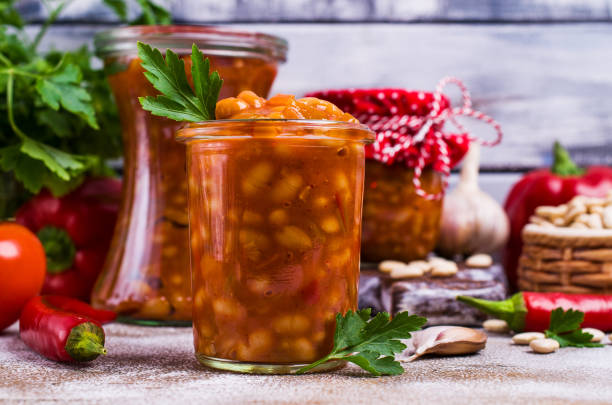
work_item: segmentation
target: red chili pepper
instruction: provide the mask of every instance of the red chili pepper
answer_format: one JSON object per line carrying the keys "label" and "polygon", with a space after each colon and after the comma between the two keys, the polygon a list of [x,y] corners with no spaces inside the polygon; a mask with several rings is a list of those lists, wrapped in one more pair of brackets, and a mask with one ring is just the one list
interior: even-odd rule
{"label": "red chili pepper", "polygon": [[65,295],[88,301],[95,281],[102,268],[111,240],[117,216],[121,194],[121,182],[113,178],[90,178],[74,191],[60,198],[52,196],[49,191],[44,190],[20,208],[16,215],[17,222],[25,226],[37,234],[43,245],[47,259],[47,273],[42,291],[43,294]]}
{"label": "red chili pepper", "polygon": [[105,337],[104,331],[101,325],[115,319],[116,315],[111,311],[97,310],[85,303],[68,297],[56,296],[38,296],[31,299],[26,305],[22,311],[20,319],[20,337],[28,347],[40,354],[52,360],[63,362],[74,361],[92,361],[101,354],[107,354],[104,347]]}
{"label": "red chili pepper", "polygon": [[517,268],[522,249],[522,242],[521,233],[523,228],[529,221],[530,216],[534,214],[536,207],[543,205],[559,205],[567,202],[577,195],[583,195],[591,197],[604,197],[608,191],[612,189],[612,168],[605,166],[594,166],[583,169],[574,164],[566,150],[557,142],[554,146],[554,163],[550,169],[540,169],[526,174],[520,181],[515,184],[509,193],[505,203],[505,209],[510,221],[510,235],[502,258],[511,288],[516,289],[517,283]]}
{"label": "red chili pepper", "polygon": [[489,301],[466,296],[458,296],[457,299],[484,312],[506,321],[511,329],[517,332],[526,331],[545,331],[549,326],[551,312],[558,307],[566,311],[572,309],[580,311],[585,314],[581,327],[588,327],[608,331],[612,331],[612,295],[589,295],[554,293],[526,292],[520,292],[503,301]]}

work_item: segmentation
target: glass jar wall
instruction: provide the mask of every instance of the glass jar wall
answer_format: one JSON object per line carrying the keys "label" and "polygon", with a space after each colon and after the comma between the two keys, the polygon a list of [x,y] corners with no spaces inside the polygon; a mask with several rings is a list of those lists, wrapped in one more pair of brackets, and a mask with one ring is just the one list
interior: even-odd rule
{"label": "glass jar wall", "polygon": [[[289,373],[327,354],[332,348],[336,313],[357,309],[360,238],[365,155],[363,142],[373,139],[373,134],[362,125],[327,121],[222,120],[192,126],[179,131],[178,137],[187,142],[192,267],[194,303],[194,334],[196,354],[201,363],[211,367],[244,372],[271,373]],[[337,362],[322,367],[337,367]]]}
{"label": "glass jar wall", "polygon": [[[406,167],[403,163],[388,165],[372,160],[367,160],[366,167],[363,215],[362,258],[364,262],[377,262],[385,260],[398,260],[406,262],[425,258],[434,248],[438,238],[443,200],[428,200],[417,195],[413,182],[414,169]],[[441,192],[443,188],[443,175],[431,169],[425,169],[421,177],[422,188],[427,192],[433,194]]]}
{"label": "glass jar wall", "polygon": [[233,96],[244,90],[251,90],[260,95],[266,96],[276,75],[278,63],[285,61],[286,45],[284,40],[272,36],[206,27],[184,26],[144,26],[120,28],[100,34],[96,39],[96,49],[104,59],[109,81],[119,109],[123,132],[124,150],[124,197],[109,256],[92,295],[93,306],[117,311],[121,320],[148,324],[167,323],[190,323],[192,310],[188,247],[187,188],[185,146],[174,140],[174,133],[183,124],[152,115],[141,108],[137,97],[158,94],[144,76],[136,48],[138,40],[164,51],[169,48],[179,55],[184,62],[189,80],[191,73],[190,48],[194,42],[210,60],[212,70],[217,70],[224,81],[220,97]]}

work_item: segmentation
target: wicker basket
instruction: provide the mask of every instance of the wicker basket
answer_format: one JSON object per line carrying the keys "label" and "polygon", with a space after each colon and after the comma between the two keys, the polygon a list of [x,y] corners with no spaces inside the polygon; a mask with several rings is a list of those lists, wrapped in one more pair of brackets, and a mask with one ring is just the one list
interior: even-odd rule
{"label": "wicker basket", "polygon": [[519,286],[521,290],[529,291],[608,294],[612,292],[612,230],[602,230],[546,227],[530,224],[525,227],[522,234],[524,245],[518,268]]}

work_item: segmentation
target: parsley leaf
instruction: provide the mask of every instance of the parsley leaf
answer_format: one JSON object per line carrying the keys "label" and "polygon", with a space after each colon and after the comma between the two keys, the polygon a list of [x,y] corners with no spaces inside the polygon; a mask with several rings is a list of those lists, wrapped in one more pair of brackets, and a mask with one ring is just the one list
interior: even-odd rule
{"label": "parsley leaf", "polygon": [[571,309],[565,311],[561,308],[557,308],[551,312],[549,328],[545,332],[546,337],[556,340],[560,345],[560,347],[604,347],[599,343],[591,342],[593,335],[582,331],[580,326],[584,319],[584,313],[580,311]]}
{"label": "parsley leaf", "polygon": [[[163,7],[150,0],[137,0],[138,3],[141,9],[141,15],[134,20],[129,22],[132,25],[166,25],[172,23],[172,16],[170,12]],[[103,0],[104,4],[111,8],[123,22],[128,22],[128,9],[126,0]]]}
{"label": "parsley leaf", "polygon": [[172,16],[170,12],[164,8],[156,4],[150,0],[137,0],[141,8],[142,12],[141,17],[131,22],[132,25],[164,25],[171,24],[172,20]]}
{"label": "parsley leaf", "polygon": [[296,374],[302,374],[325,362],[338,359],[350,361],[376,376],[385,375],[398,375],[403,373],[403,366],[393,358],[407,347],[399,340],[410,338],[410,333],[418,330],[426,323],[426,319],[414,315],[410,316],[407,312],[398,313],[391,321],[389,314],[385,312],[378,313],[374,318],[370,319],[371,308],[357,311],[349,311],[344,315],[336,314],[336,328],[334,336],[334,345],[331,353],[319,360],[298,370]]}
{"label": "parsley leaf", "polygon": [[185,70],[184,61],[168,48],[165,60],[160,51],[146,44],[138,42],[138,52],[142,66],[146,71],[145,76],[162,95],[155,96],[139,97],[140,102],[143,108],[155,115],[166,117],[178,121],[190,121],[195,122],[215,119],[214,112],[219,93],[223,82],[217,72],[209,73],[210,63],[207,58],[203,61],[203,55],[194,43],[191,56],[192,66],[192,77],[195,89],[195,93],[189,84]]}
{"label": "parsley leaf", "polygon": [[127,21],[128,15],[127,4],[125,0],[103,0],[103,3],[114,11],[114,12],[123,22]]}
{"label": "parsley leaf", "polygon": [[95,112],[91,103],[91,97],[89,93],[80,86],[82,75],[77,65],[63,63],[53,73],[47,76],[40,76],[36,82],[36,89],[44,102],[54,110],[58,110],[60,105],[67,110],[80,116],[94,129],[98,129],[98,125],[96,121]]}

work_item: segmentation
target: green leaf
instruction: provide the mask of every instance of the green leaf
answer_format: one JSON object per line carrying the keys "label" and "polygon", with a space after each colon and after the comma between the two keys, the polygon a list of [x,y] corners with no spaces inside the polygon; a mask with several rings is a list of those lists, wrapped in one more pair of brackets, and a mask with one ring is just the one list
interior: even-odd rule
{"label": "green leaf", "polygon": [[127,21],[127,5],[125,1],[126,0],[103,0],[104,4],[113,10],[118,17],[123,21]]}
{"label": "green leaf", "polygon": [[400,363],[395,360],[393,356],[379,357],[378,353],[364,351],[358,354],[346,357],[346,360],[350,361],[376,376],[385,375],[398,375],[402,374],[404,370]]}
{"label": "green leaf", "polygon": [[395,375],[403,373],[403,368],[394,358],[395,354],[403,351],[406,347],[399,339],[409,339],[411,332],[418,330],[426,323],[426,319],[418,316],[411,316],[406,312],[398,313],[391,321],[388,313],[378,313],[374,318],[370,319],[371,309],[356,312],[347,311],[345,315],[336,314],[336,328],[334,336],[334,345],[331,353],[323,358],[297,371],[300,375],[329,360],[340,359],[351,361],[374,375]]}
{"label": "green leaf", "polygon": [[77,171],[84,169],[84,165],[70,154],[45,144],[33,140],[28,138],[24,138],[20,150],[20,151],[34,159],[42,161],[48,168],[60,178],[64,180],[70,180],[70,170]]}
{"label": "green leaf", "polygon": [[18,11],[14,7],[15,0],[4,0],[0,2],[0,24],[5,25],[12,26],[18,28],[24,28],[24,22],[21,16]]}
{"label": "green leaf", "polygon": [[139,18],[135,20],[130,23],[132,25],[167,25],[172,23],[172,16],[170,12],[163,7],[159,6],[151,0],[138,0],[138,4],[140,5],[142,14]]}
{"label": "green leaf", "polygon": [[565,313],[562,308],[557,308],[551,312],[549,328],[547,329],[551,332],[557,334],[573,331],[580,328],[580,326],[584,319],[584,313],[573,309],[568,309]]}
{"label": "green leaf", "polygon": [[405,336],[410,336],[410,332],[418,330],[426,323],[426,319],[415,315],[409,316],[407,312],[400,312],[389,322],[389,314],[385,312],[380,312],[369,322],[368,322],[362,332],[362,343],[356,346],[355,350],[367,350],[376,352],[382,355],[390,355],[401,352],[407,347],[397,339],[405,339]]}
{"label": "green leaf", "polygon": [[39,192],[44,187],[48,188],[55,196],[63,195],[75,188],[82,182],[83,178],[82,174],[72,174],[69,180],[65,180],[60,178],[46,166],[44,162],[31,157],[21,151],[21,145],[17,144],[0,149],[0,168],[6,172],[12,172],[15,177],[22,183],[27,190],[35,194]]}
{"label": "green leaf", "polygon": [[98,125],[96,121],[95,112],[91,104],[91,97],[87,91],[79,86],[82,78],[80,69],[75,64],[62,64],[55,72],[47,76],[38,78],[36,82],[36,89],[44,102],[53,109],[58,110],[60,105],[67,110],[78,115],[82,118],[94,129],[98,129]]}
{"label": "green leaf", "polygon": [[43,126],[47,126],[54,134],[61,138],[67,138],[73,134],[72,129],[70,125],[70,119],[66,114],[62,114],[61,112],[49,109],[45,109],[36,112],[36,117],[39,124]]}
{"label": "green leaf", "polygon": [[223,82],[216,72],[209,74],[207,70],[209,64],[208,59],[202,62],[203,56],[194,44],[192,55],[194,66],[192,70],[193,75],[192,79],[196,85],[196,94],[190,86],[185,71],[184,62],[168,48],[165,60],[160,51],[146,44],[138,42],[138,53],[145,71],[145,76],[162,95],[156,96],[150,96],[138,98],[143,108],[155,115],[162,116],[179,121],[190,121],[194,122],[210,120],[214,119],[214,111],[220,90]]}
{"label": "green leaf", "polygon": [[545,332],[546,337],[556,340],[561,347],[579,347],[583,348],[602,347],[604,346],[601,344],[590,341],[594,336],[583,331],[580,327],[584,319],[584,313],[573,309],[569,309],[565,311],[561,308],[556,308],[551,312],[549,328]]}
{"label": "green leaf", "polygon": [[41,176],[41,171],[46,169],[43,163],[33,159],[23,154],[20,150],[20,145],[13,145],[0,149],[0,166],[4,172],[12,172],[18,180],[22,182],[26,189],[33,193],[37,193],[43,187],[43,176]]}
{"label": "green leaf", "polygon": [[555,339],[560,345],[560,347],[573,347],[584,348],[603,347],[603,344],[591,342],[593,335],[592,335],[581,330],[577,330],[561,335],[556,334],[551,332],[547,330],[545,333],[547,338]]}
{"label": "green leaf", "polygon": [[196,95],[200,101],[208,110],[207,112],[209,117],[215,117],[215,108],[219,93],[223,82],[220,77],[217,71],[210,73],[210,64],[209,59],[204,57],[195,44],[192,44],[192,54],[191,58],[192,64],[192,76]]}

